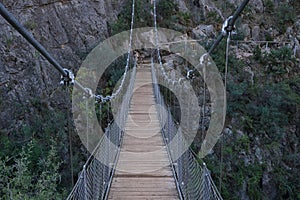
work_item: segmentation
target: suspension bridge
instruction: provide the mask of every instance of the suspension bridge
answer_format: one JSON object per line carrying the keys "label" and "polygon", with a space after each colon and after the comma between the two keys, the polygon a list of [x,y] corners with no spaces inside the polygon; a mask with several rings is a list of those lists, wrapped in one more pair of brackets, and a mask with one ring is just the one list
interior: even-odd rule
{"label": "suspension bridge", "polygon": [[[153,1],[155,42],[157,56],[151,58],[140,63],[135,58],[133,68],[129,71],[129,61],[131,57],[134,19],[134,0],[132,0],[132,17],[127,60],[124,74],[119,86],[112,95],[108,96],[97,95],[74,79],[72,72],[61,67],[59,63],[47,52],[43,46],[32,37],[6,9],[0,2],[0,14],[43,55],[62,75],[62,83],[68,86],[72,83],[82,91],[102,104],[108,103],[118,99],[118,110],[110,123],[83,167],[74,186],[67,199],[71,200],[80,199],[167,199],[189,199],[194,200],[222,199],[221,195],[213,181],[210,172],[204,162],[194,153],[190,147],[186,147],[187,138],[174,119],[162,93],[163,89],[159,83],[166,82],[180,83],[181,80],[176,81],[169,77],[164,69],[158,43],[158,36],[156,14],[156,0]],[[209,54],[215,49],[224,36],[228,36],[227,43],[227,55],[231,32],[234,30],[234,22],[245,7],[249,0],[245,0],[233,15],[227,19],[223,26],[222,32],[207,54]],[[200,62],[207,60],[205,54]],[[228,61],[226,58],[226,70]]]}

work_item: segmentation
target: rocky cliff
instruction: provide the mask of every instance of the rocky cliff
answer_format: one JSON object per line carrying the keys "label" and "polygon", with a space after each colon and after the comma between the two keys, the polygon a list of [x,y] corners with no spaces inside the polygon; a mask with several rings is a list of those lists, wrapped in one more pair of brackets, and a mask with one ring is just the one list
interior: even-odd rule
{"label": "rocky cliff", "polygon": [[[53,56],[63,67],[71,69],[75,72],[79,68],[82,61],[90,50],[102,40],[109,36],[109,31],[108,24],[115,20],[121,6],[122,1],[86,1],[50,0],[40,1],[30,0],[28,1],[3,1],[3,3],[32,34]],[[18,130],[34,116],[38,112],[33,104],[37,101],[50,110],[61,106],[64,107],[64,95],[59,85],[60,76],[56,70],[8,24],[0,17],[1,30],[0,35],[1,63],[0,73],[1,103],[0,126],[1,133],[9,134],[14,130]],[[26,108],[26,112],[21,111]]]}
{"label": "rocky cliff", "polygon": [[[16,156],[19,152],[21,147],[33,139],[37,142],[34,146],[34,154],[40,159],[36,160],[31,157],[29,162],[36,163],[47,154],[52,138],[55,142],[62,162],[60,171],[62,179],[60,183],[63,187],[71,187],[69,143],[70,139],[75,143],[73,148],[75,156],[74,162],[84,162],[85,158],[80,157],[84,151],[76,135],[75,130],[71,130],[71,138],[68,138],[68,132],[67,114],[70,110],[70,99],[60,84],[60,74],[23,38],[0,16],[0,110],[0,140],[1,148],[5,147],[1,153],[1,158]],[[27,0],[25,1],[1,1],[5,6],[20,22],[50,53],[63,67],[70,69],[75,73],[88,53],[101,41],[110,36],[109,24],[114,22],[123,5],[123,1],[119,0],[90,0],[86,1],[68,0]],[[75,174],[80,170],[82,163],[75,164]],[[40,171],[36,169],[34,173]],[[3,191],[0,189],[1,196]]]}
{"label": "rocky cliff", "polygon": [[[223,138],[215,148],[213,153],[205,159],[215,175],[215,181],[221,177],[223,198],[230,199],[299,199],[300,182],[292,177],[299,177],[299,162],[300,120],[299,116],[300,102],[299,96],[300,92],[300,50],[299,46],[300,36],[300,1],[285,1],[255,0],[250,2],[242,14],[242,18],[236,23],[237,33],[233,38],[230,48],[227,96],[228,101],[226,127],[223,134]],[[180,1],[178,10],[191,13],[191,19],[195,24],[191,32],[191,36],[201,39],[209,40],[216,37],[222,23],[242,1]],[[224,72],[225,44],[223,43],[212,55],[220,71]],[[201,91],[201,78],[195,78],[193,82],[195,87]],[[184,74],[188,73],[184,64],[181,68]]]}
{"label": "rocky cliff", "polygon": [[[206,160],[216,181],[222,175],[222,195],[229,199],[299,199],[300,143],[300,101],[299,65],[300,53],[300,3],[296,0],[252,0],[237,23],[237,33],[231,47],[230,66],[228,81],[228,115],[223,140]],[[0,144],[6,145],[6,138],[14,143],[5,149],[1,156],[11,155],[16,145],[22,146],[33,137],[38,139],[43,146],[48,137],[58,137],[59,151],[64,163],[62,173],[64,178],[63,185],[70,186],[67,168],[69,163],[66,131],[67,127],[66,118],[69,98],[59,84],[61,75],[5,21],[0,17],[0,123]],[[129,1],[119,0],[35,0],[13,1],[4,0],[3,3],[16,17],[46,48],[61,65],[76,72],[88,52],[102,40],[121,30],[116,30],[118,23],[126,23],[119,18],[125,17],[129,19],[126,5],[131,5]],[[176,0],[177,6],[173,9],[161,9],[165,14],[158,17],[159,25],[185,32],[190,36],[210,41],[217,36],[225,18],[232,14],[241,0]],[[150,6],[146,0],[137,0],[137,9],[141,9],[137,22],[140,26],[153,24],[150,12],[146,15],[142,7],[143,1],[147,10]],[[222,73],[224,69],[224,44],[221,44],[220,50],[216,50],[213,57]],[[84,159],[75,158],[78,173]],[[192,81],[200,89],[201,77]],[[187,69],[183,66],[177,66],[185,75]],[[173,59],[172,55],[164,57],[166,61]],[[223,159],[222,170],[219,170],[221,157]],[[77,149],[83,151],[77,140]]]}

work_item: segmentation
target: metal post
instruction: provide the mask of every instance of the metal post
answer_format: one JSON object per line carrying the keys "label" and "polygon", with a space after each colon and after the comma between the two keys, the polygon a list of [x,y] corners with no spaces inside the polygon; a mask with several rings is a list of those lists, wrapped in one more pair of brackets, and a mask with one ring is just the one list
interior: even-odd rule
{"label": "metal post", "polygon": [[84,199],[86,200],[90,199],[88,198],[87,187],[87,176],[86,169],[86,165],[84,165],[83,168],[83,172],[84,186]]}

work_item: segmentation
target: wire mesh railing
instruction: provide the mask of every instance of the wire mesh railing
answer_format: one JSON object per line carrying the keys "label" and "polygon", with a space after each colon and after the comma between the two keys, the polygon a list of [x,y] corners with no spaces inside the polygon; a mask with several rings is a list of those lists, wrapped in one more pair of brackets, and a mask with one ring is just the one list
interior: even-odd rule
{"label": "wire mesh railing", "polygon": [[116,113],[114,121],[109,124],[105,131],[105,132],[97,146],[91,154],[84,166],[75,185],[72,190],[67,199],[70,200],[88,200],[107,199],[109,190],[119,155],[120,149],[121,147],[124,129],[124,123],[127,117],[129,109],[130,101],[133,91],[135,79],[136,71],[136,62],[130,74],[130,80],[126,90],[125,86],[121,88],[127,92],[119,92],[119,94],[123,94],[122,101],[118,107],[119,109]]}
{"label": "wire mesh railing", "polygon": [[[185,136],[182,133],[180,127],[179,129],[173,119],[170,109],[166,108],[166,103],[165,105],[164,99],[160,91],[160,87],[157,78],[157,73],[160,71],[155,69],[154,62],[152,58],[151,68],[155,99],[158,106],[158,115],[160,122],[166,122],[163,124],[161,124],[162,131],[162,135],[166,144],[167,149],[172,167],[174,176],[179,194],[180,198],[185,200],[221,200],[222,198],[219,192],[212,179],[209,171],[204,162],[201,166],[200,160],[193,152],[190,148],[186,148],[187,145]],[[162,74],[161,77],[165,77]]]}

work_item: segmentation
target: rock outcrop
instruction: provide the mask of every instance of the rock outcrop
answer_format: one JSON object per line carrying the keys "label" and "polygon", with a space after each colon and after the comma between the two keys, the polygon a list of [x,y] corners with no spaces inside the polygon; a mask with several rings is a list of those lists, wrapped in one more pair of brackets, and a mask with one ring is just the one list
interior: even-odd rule
{"label": "rock outcrop", "polygon": [[[95,0],[82,1],[76,0],[46,0],[40,1],[36,0],[16,1],[10,1],[6,0],[2,2],[7,8],[32,34],[53,56],[64,67],[76,71],[87,54],[96,44],[110,35],[108,25],[115,20],[123,1],[117,0],[112,1],[108,0],[103,1]],[[38,108],[35,107],[34,102],[48,102],[40,106],[46,106],[50,109],[54,107],[58,107],[65,108],[65,102],[64,93],[59,85],[60,77],[59,73],[23,38],[0,16],[0,24],[1,28],[0,37],[0,90],[1,96],[0,131],[9,135],[14,130],[19,130],[23,126],[29,122],[32,115],[36,115]]]}

